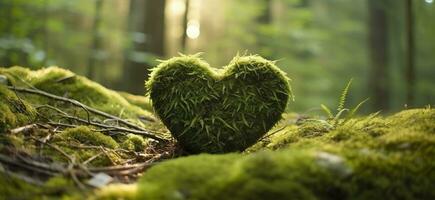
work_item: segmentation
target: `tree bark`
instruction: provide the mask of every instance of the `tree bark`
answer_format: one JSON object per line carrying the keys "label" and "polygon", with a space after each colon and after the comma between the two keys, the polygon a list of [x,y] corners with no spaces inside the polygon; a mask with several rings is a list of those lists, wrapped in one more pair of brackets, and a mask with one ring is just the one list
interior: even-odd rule
{"label": "tree bark", "polygon": [[370,74],[369,87],[371,91],[371,99],[373,107],[373,110],[389,110],[389,98],[390,100],[389,91],[390,87],[389,85],[388,62],[388,20],[387,14],[384,7],[382,6],[382,2],[378,0],[368,0],[369,6],[369,39],[368,37],[369,44],[371,64]]}
{"label": "tree bark", "polygon": [[122,89],[132,93],[140,94],[144,94],[144,82],[147,78],[149,73],[149,68],[152,68],[150,61],[144,58],[137,59],[138,54],[140,56],[152,55],[160,57],[164,56],[165,51],[164,47],[165,29],[164,17],[165,5],[165,0],[130,0],[130,6],[129,25],[128,29],[129,35],[133,35],[132,43],[126,52],[124,66],[123,88]]}
{"label": "tree bark", "polygon": [[411,107],[414,103],[415,97],[415,78],[416,80],[415,73],[415,66],[414,61],[415,55],[415,51],[414,28],[414,17],[412,0],[405,0],[406,26],[406,34],[407,32],[406,39],[407,46],[406,63],[406,72],[405,76],[406,80],[406,104]]}
{"label": "tree bark", "polygon": [[181,47],[182,53],[186,53],[187,49],[187,32],[188,18],[189,12],[190,0],[185,0],[185,12],[183,18],[183,34],[181,43]]}
{"label": "tree bark", "polygon": [[100,26],[101,26],[101,12],[103,4],[103,0],[96,0],[95,5],[95,10],[93,26],[92,35],[92,44],[90,56],[89,59],[87,77],[95,81],[96,66],[98,61],[96,55],[99,50],[100,50],[101,46]]}

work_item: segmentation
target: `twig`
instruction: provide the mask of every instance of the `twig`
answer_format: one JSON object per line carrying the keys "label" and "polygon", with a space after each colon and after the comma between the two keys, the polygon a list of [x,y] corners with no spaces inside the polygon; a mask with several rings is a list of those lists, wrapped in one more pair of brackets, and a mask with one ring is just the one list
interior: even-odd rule
{"label": "twig", "polygon": [[81,184],[81,182],[76,175],[75,171],[74,170],[74,163],[70,163],[68,166],[68,170],[67,170],[72,179],[81,190],[85,190],[86,188],[82,182]]}
{"label": "twig", "polygon": [[51,144],[37,138],[31,137],[30,138],[32,139],[48,146],[54,149],[59,152],[67,158],[71,163],[75,163],[75,158],[71,156],[61,149],[55,145]]}
{"label": "twig", "polygon": [[71,116],[64,112],[52,106],[46,105],[39,106],[53,109],[64,115],[64,117],[92,125],[101,127],[106,128],[111,128],[119,130],[117,131],[122,131],[136,134],[151,138],[156,140],[160,142],[167,142],[167,140],[156,136],[149,133],[149,132],[142,128],[123,119],[92,108],[79,102],[75,100],[59,96],[39,90],[26,88],[19,88],[8,86],[8,88],[19,92],[23,92],[40,95],[57,100],[70,103],[77,106],[84,108],[85,110],[101,116],[103,116],[111,119],[116,120],[129,127],[134,129],[131,129],[120,127],[106,125],[90,121],[89,112],[87,121],[77,117]]}
{"label": "twig", "polygon": [[119,121],[121,123],[129,127],[138,130],[146,131],[143,128],[136,125],[118,117],[109,114],[95,109],[83,104],[76,100],[63,97],[59,96],[40,90],[25,88],[21,88],[8,86],[8,89],[15,90],[15,91],[28,93],[40,95],[53,99],[65,102],[70,103],[76,106],[81,107],[88,111],[101,116]]}
{"label": "twig", "polygon": [[31,124],[29,125],[28,125],[16,128],[9,131],[12,134],[16,134],[24,132],[27,132],[37,127],[39,125],[35,124]]}
{"label": "twig", "polygon": [[35,179],[31,177],[26,176],[22,174],[15,173],[11,171],[4,169],[0,164],[0,172],[8,176],[19,179],[27,183],[35,185],[42,186],[44,183],[39,180]]}
{"label": "twig", "polygon": [[103,152],[99,152],[99,153],[89,158],[82,163],[83,165],[87,165],[88,163],[92,161],[98,157],[103,154]]}
{"label": "twig", "polygon": [[56,174],[53,172],[61,173],[65,172],[64,171],[64,170],[58,167],[35,161],[26,159],[22,157],[19,159],[26,163],[19,162],[18,160],[10,158],[10,157],[0,154],[0,161],[1,163],[5,163],[11,165],[13,165],[27,169],[31,171],[40,173],[48,175],[52,175]]}
{"label": "twig", "polygon": [[112,165],[116,165],[116,164],[112,159],[111,157],[105,149],[104,147],[100,146],[100,150],[102,151],[112,164]]}
{"label": "twig", "polygon": [[72,128],[79,127],[76,125],[67,124],[63,123],[51,122],[46,122],[49,124],[54,126],[58,126]]}
{"label": "twig", "polygon": [[133,169],[138,168],[144,168],[144,167],[152,165],[155,160],[158,160],[168,154],[163,153],[161,154],[159,154],[150,159],[145,162],[128,165],[120,165],[105,167],[99,167],[89,168],[90,171],[95,172],[105,172],[109,173],[112,171],[121,171]]}
{"label": "twig", "polygon": [[[91,121],[89,122],[83,119],[76,117],[67,115],[63,115],[62,117],[80,122],[102,128],[114,131],[126,132],[144,136],[158,141],[161,142],[167,142],[167,140],[151,134],[149,132],[145,131],[130,129],[122,127],[107,125]],[[55,125],[59,125],[69,127],[77,127],[74,125],[58,123],[48,122],[50,124]]]}
{"label": "twig", "polygon": [[261,141],[268,138],[277,133],[285,129],[287,126],[284,126],[276,130],[271,133],[266,135],[259,139],[259,141]]}

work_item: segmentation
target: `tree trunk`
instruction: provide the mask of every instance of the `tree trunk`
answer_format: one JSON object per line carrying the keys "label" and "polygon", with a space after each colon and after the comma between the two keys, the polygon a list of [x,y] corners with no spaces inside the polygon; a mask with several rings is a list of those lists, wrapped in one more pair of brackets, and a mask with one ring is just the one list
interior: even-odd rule
{"label": "tree trunk", "polygon": [[183,18],[183,34],[181,43],[181,47],[182,53],[186,53],[187,49],[187,32],[188,18],[189,12],[190,0],[185,0],[185,12]]}
{"label": "tree trunk", "polygon": [[263,0],[264,8],[263,12],[258,16],[257,21],[262,24],[267,24],[271,23],[271,5],[271,0]]}
{"label": "tree trunk", "polygon": [[371,91],[371,99],[374,110],[389,110],[389,90],[388,57],[388,24],[387,15],[385,9],[382,4],[382,1],[376,0],[368,0],[369,6],[369,44],[371,64],[369,87]]}
{"label": "tree trunk", "polygon": [[93,26],[92,35],[92,44],[90,56],[89,59],[87,77],[95,81],[96,66],[98,63],[97,52],[100,50],[101,46],[100,26],[101,24],[101,12],[103,4],[103,0],[96,0],[95,5],[95,10]]}
{"label": "tree trunk", "polygon": [[406,63],[406,72],[405,76],[406,80],[406,89],[407,95],[406,102],[408,106],[412,106],[414,104],[415,96],[415,66],[414,62],[415,54],[414,28],[414,17],[412,0],[405,0],[406,26],[406,34],[407,32],[406,39],[407,46]]}
{"label": "tree trunk", "polygon": [[153,67],[150,62],[150,58],[146,58],[146,56],[152,55],[160,57],[164,56],[164,24],[164,20],[165,0],[130,0],[130,6],[129,25],[128,29],[129,35],[132,35],[132,44],[127,50],[124,65],[123,89],[131,93],[142,94],[144,93],[144,82],[148,76],[149,72],[149,68]]}

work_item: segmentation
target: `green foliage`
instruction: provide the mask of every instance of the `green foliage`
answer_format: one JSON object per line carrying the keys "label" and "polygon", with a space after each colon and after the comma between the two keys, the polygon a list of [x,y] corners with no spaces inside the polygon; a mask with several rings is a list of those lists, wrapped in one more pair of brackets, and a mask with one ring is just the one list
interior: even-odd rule
{"label": "green foliage", "polygon": [[350,79],[345,88],[344,88],[339,100],[339,105],[338,103],[337,111],[340,111],[344,109],[345,104],[349,89],[352,83],[353,79]]}
{"label": "green foliage", "polygon": [[[435,163],[432,158],[435,154],[435,137],[434,133],[435,125],[435,111],[431,109],[407,110],[387,118],[373,117],[354,119],[338,128],[313,137],[311,133],[302,135],[303,130],[298,129],[288,129],[297,140],[280,147],[281,151],[265,151],[244,155],[239,154],[190,156],[165,162],[150,169],[141,179],[137,193],[137,199],[291,199],[366,199],[374,198],[391,199],[433,199],[435,195],[432,186],[435,180],[435,176],[428,172],[435,167]],[[272,137],[283,138],[274,134]]]}
{"label": "green foliage", "polygon": [[241,151],[253,144],[270,129],[279,120],[286,107],[291,92],[287,77],[274,63],[258,56],[235,57],[228,66],[219,72],[215,71],[207,64],[196,56],[180,56],[163,62],[154,69],[149,80],[146,84],[156,112],[177,140],[187,151],[195,153],[203,152],[218,153],[237,151]]}
{"label": "green foliage", "polygon": [[151,102],[148,96],[145,96],[135,95],[125,92],[118,92],[121,96],[125,98],[130,104],[140,107],[142,109],[152,112],[153,110],[151,103]]}
{"label": "green foliage", "polygon": [[55,136],[60,138],[63,140],[69,140],[67,141],[73,140],[77,141],[79,143],[91,145],[100,146],[111,148],[117,148],[120,146],[109,136],[107,136],[99,132],[92,131],[89,127],[85,126],[78,126],[80,127],[63,130],[63,132]]}
{"label": "green foliage", "polygon": [[[140,180],[137,199],[181,199],[196,198],[200,196],[209,196],[219,191],[220,187],[219,183],[224,179],[229,177],[227,175],[231,173],[231,167],[241,156],[237,154],[229,154],[212,156],[205,154],[201,154],[196,156],[190,156],[185,158],[168,161],[158,167],[151,168]],[[156,181],[160,179],[162,181]]]}
{"label": "green foliage", "polygon": [[112,184],[110,185],[102,188],[94,192],[94,194],[87,199],[89,200],[133,200],[137,198],[137,185],[135,184]]}
{"label": "green foliage", "polygon": [[[66,129],[52,138],[52,143],[60,148],[65,152],[73,157],[79,162],[84,162],[94,156],[97,156],[97,157],[91,160],[90,164],[94,166],[107,166],[113,164],[119,163],[122,158],[122,155],[106,149],[104,154],[100,153],[102,148],[114,149],[119,148],[119,145],[114,139],[99,132],[91,130],[90,127],[84,126],[80,126],[76,128]],[[58,151],[50,147],[46,147],[44,152],[55,160],[62,162],[67,162],[68,158],[66,157]],[[80,146],[86,146],[90,148],[80,148]],[[98,152],[100,154],[98,157]]]}
{"label": "green foliage", "polygon": [[148,146],[148,142],[141,136],[132,134],[128,134],[126,139],[121,143],[121,147],[124,149],[125,149],[138,152],[142,152]]}
{"label": "green foliage", "polygon": [[17,97],[16,94],[9,90],[4,86],[0,84],[0,133],[3,133],[7,129],[12,128],[32,122],[35,118],[36,112],[32,106],[30,106],[28,102]]}
{"label": "green foliage", "polygon": [[[39,186],[34,185],[21,180],[14,176],[17,174],[12,174],[0,172],[0,200],[13,199],[32,199],[36,200],[57,199],[72,199],[74,193],[78,193],[78,189],[74,185],[73,181],[68,179],[63,176],[56,176],[46,181],[43,185]],[[76,199],[82,199],[82,197]]]}
{"label": "green foliage", "polygon": [[[354,108],[350,109],[345,107],[346,102],[350,87],[352,83],[353,79],[350,79],[349,81],[343,90],[339,99],[338,105],[337,108],[337,113],[334,115],[330,108],[323,104],[320,105],[322,109],[332,121],[331,125],[334,127],[345,123],[353,117],[358,111],[363,104],[367,101],[368,101],[368,98],[364,100],[357,104]],[[346,118],[342,119],[341,120],[342,115],[346,112],[347,112]]]}
{"label": "green foliage", "polygon": [[[4,197],[12,197],[12,196],[18,199],[28,199],[35,195],[39,190],[39,188],[35,187],[7,174],[0,172],[0,199],[5,200],[6,198]],[[9,186],[14,186],[12,187],[7,187]]]}

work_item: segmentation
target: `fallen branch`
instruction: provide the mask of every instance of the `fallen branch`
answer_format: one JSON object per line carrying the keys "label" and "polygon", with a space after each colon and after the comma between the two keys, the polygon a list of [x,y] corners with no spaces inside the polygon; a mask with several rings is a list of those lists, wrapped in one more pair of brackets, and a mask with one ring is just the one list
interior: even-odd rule
{"label": "fallen branch", "polygon": [[88,119],[86,120],[77,117],[71,116],[57,108],[47,105],[39,106],[44,107],[52,109],[64,115],[64,117],[68,118],[95,126],[108,129],[115,129],[118,131],[127,132],[140,135],[151,138],[160,142],[167,142],[167,140],[151,134],[143,128],[138,126],[118,117],[109,114],[95,109],[83,104],[76,100],[63,97],[52,94],[38,89],[22,88],[8,86],[8,88],[15,91],[28,93],[40,95],[53,99],[69,103],[82,108],[88,111],[101,116],[111,119],[115,120],[133,129],[121,127],[112,126],[94,122],[91,121],[88,112]]}
{"label": "fallen branch", "polygon": [[47,97],[53,99],[73,104],[73,105],[84,108],[86,110],[95,114],[108,118],[119,121],[121,123],[133,129],[145,131],[142,127],[138,126],[123,119],[98,110],[81,103],[79,101],[55,95],[41,90],[35,89],[16,87],[8,86],[8,89],[10,89],[15,91],[28,93],[35,94]]}
{"label": "fallen branch", "polygon": [[31,124],[29,125],[28,125],[16,128],[9,131],[10,135],[11,134],[26,133],[35,128],[39,126],[36,124]]}

